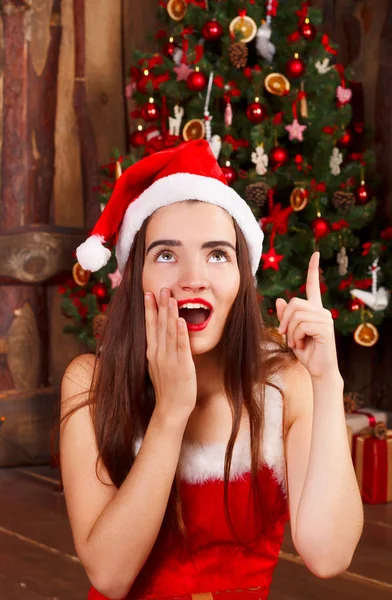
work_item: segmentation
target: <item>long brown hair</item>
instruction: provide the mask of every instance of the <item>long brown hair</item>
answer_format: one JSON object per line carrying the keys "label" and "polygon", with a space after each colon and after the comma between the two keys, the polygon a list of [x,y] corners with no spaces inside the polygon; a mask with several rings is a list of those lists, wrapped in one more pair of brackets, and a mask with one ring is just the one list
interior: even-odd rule
{"label": "long brown hair", "polygon": [[[91,388],[87,399],[63,416],[56,430],[64,419],[83,406],[89,405],[94,426],[99,456],[96,465],[97,478],[99,459],[104,464],[114,485],[119,489],[135,460],[134,441],[145,434],[155,406],[155,394],[153,385],[149,376],[146,355],[146,338],[142,276],[144,262],[146,230],[150,217],[143,224],[135,238],[121,283],[110,303],[106,313],[107,317],[97,349]],[[238,537],[232,523],[229,510],[229,477],[233,451],[240,426],[242,410],[244,406],[249,414],[251,454],[251,479],[256,515],[258,514],[259,488],[255,483],[262,459],[261,452],[261,435],[263,424],[265,385],[272,385],[282,394],[284,420],[284,392],[272,377],[295,359],[295,355],[273,331],[265,326],[251,269],[246,241],[237,223],[233,220],[237,242],[237,258],[240,275],[239,290],[225,325],[220,345],[220,358],[225,390],[231,408],[233,420],[232,430],[226,450],[224,470],[224,508],[226,520],[235,540],[247,547]],[[176,473],[165,514],[165,518],[187,539],[185,525],[182,517],[179,474]],[[191,203],[199,200],[186,200]]]}

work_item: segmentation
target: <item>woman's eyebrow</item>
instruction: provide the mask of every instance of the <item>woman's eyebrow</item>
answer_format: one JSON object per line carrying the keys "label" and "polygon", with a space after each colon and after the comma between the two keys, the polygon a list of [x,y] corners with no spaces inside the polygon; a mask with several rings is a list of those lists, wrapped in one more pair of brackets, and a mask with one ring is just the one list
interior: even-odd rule
{"label": "woman's eyebrow", "polygon": [[[177,247],[179,246],[183,246],[182,242],[178,240],[172,240],[168,239],[166,240],[157,240],[151,243],[146,251],[146,255],[155,247],[160,245]],[[211,241],[203,243],[201,247],[202,249],[209,248],[213,248],[219,246],[223,246],[230,247],[236,253],[236,248],[229,242],[224,240],[218,241]]]}

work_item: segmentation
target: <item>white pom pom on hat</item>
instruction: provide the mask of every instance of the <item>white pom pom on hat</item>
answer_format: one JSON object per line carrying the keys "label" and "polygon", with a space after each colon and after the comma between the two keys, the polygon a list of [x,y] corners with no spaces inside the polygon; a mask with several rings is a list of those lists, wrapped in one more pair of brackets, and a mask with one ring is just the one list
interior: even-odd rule
{"label": "white pom pom on hat", "polygon": [[235,219],[245,238],[248,247],[252,272],[254,276],[258,268],[262,251],[263,233],[247,202],[233,189],[229,186],[206,140],[202,139],[184,143],[175,147],[157,152],[143,159],[126,169],[118,180],[112,195],[88,239],[77,248],[76,255],[79,262],[85,270],[96,271],[106,265],[110,258],[112,252],[102,244],[116,244],[116,256],[120,273],[124,273],[126,263],[136,234],[140,229],[145,219],[161,207],[190,199],[195,199],[222,207]]}

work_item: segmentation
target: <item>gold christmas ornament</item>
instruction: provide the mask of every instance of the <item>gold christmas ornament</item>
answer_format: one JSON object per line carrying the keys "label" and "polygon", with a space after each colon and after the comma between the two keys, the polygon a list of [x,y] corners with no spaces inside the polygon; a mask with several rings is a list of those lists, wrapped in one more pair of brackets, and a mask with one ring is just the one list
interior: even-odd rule
{"label": "gold christmas ornament", "polygon": [[240,41],[243,43],[248,43],[256,37],[257,31],[257,26],[254,20],[248,16],[244,15],[245,16],[238,16],[232,20],[229,26],[230,33],[234,36],[238,32],[240,35]]}
{"label": "gold christmas ornament", "polygon": [[186,123],[182,131],[182,135],[185,141],[201,139],[205,137],[206,131],[205,124],[203,120],[199,119],[192,119]]}
{"label": "gold christmas ornament", "polygon": [[[308,118],[308,109],[306,96],[305,94],[302,98],[301,96],[300,105],[300,113],[303,118]],[[302,80],[300,86],[301,92],[304,92],[304,83]]]}
{"label": "gold christmas ornament", "polygon": [[73,278],[76,284],[80,286],[84,286],[88,283],[90,279],[91,273],[89,270],[84,270],[81,265],[77,262],[76,262],[73,267],[72,274],[73,274]]}
{"label": "gold christmas ornament", "polygon": [[169,0],[167,6],[167,11],[171,19],[175,21],[181,21],[184,17],[187,11],[187,3],[183,0]]}
{"label": "gold christmas ornament", "polygon": [[282,74],[278,73],[271,73],[265,78],[264,85],[268,92],[275,95],[282,96],[290,90],[290,83],[288,79]]}
{"label": "gold christmas ornament", "polygon": [[300,211],[304,209],[308,203],[307,193],[305,189],[301,187],[295,187],[292,192],[290,196],[290,203],[294,211]]}
{"label": "gold christmas ornament", "polygon": [[371,323],[361,323],[356,329],[354,333],[354,340],[360,345],[369,347],[375,345],[379,338],[379,334],[377,328]]}
{"label": "gold christmas ornament", "polygon": [[241,42],[237,42],[230,45],[228,52],[229,58],[234,67],[238,69],[246,67],[247,63],[248,55],[248,48],[245,44]]}

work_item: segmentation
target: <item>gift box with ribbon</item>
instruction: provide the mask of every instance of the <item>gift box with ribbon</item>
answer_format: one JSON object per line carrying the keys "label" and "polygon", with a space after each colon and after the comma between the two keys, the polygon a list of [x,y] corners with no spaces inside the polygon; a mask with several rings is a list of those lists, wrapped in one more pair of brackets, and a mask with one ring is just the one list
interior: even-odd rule
{"label": "gift box with ribbon", "polygon": [[370,504],[374,504],[392,502],[392,430],[387,430],[382,423],[375,423],[364,430],[361,435],[353,435],[353,461],[359,487],[363,502]]}
{"label": "gift box with ribbon", "polygon": [[377,422],[381,422],[385,424],[388,422],[388,412],[372,408],[367,407],[363,408],[357,409],[352,412],[345,414],[346,425],[352,429],[354,435],[359,433],[365,428],[369,425],[369,419],[372,420],[373,419]]}

